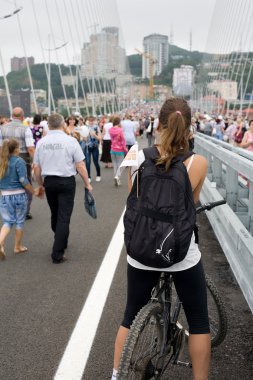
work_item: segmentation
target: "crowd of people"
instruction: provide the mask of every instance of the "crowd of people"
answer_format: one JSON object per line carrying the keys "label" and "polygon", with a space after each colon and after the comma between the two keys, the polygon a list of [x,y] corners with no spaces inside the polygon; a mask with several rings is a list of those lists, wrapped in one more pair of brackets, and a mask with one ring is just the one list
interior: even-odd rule
{"label": "crowd of people", "polygon": [[[51,212],[51,227],[54,233],[54,243],[52,249],[52,261],[56,263],[65,262],[64,251],[67,246],[69,227],[75,192],[75,176],[77,172],[81,175],[85,186],[91,191],[91,159],[95,167],[96,175],[95,182],[101,182],[101,161],[105,168],[113,168],[114,185],[118,187],[121,183],[117,173],[120,165],[128,151],[136,143],[137,135],[142,137],[146,130],[147,143],[150,147],[154,143],[155,129],[154,116],[148,115],[138,118],[129,114],[96,118],[92,116],[84,118],[78,113],[72,115],[64,119],[61,115],[53,114],[48,118],[38,114],[31,118],[25,118],[23,109],[19,107],[14,107],[11,118],[0,117],[0,187],[1,193],[0,208],[3,224],[0,234],[0,259],[5,260],[5,241],[11,229],[15,225],[16,230],[15,234],[14,253],[25,253],[29,249],[22,245],[23,232],[25,220],[33,219],[30,209],[33,195],[42,198],[45,192]],[[39,185],[35,190],[32,185],[34,179]],[[62,207],[65,213],[58,213]]]}
{"label": "crowd of people", "polygon": [[[96,171],[96,175],[95,182],[101,182],[101,170],[100,163],[104,163],[105,168],[114,168],[114,180],[115,186],[120,186],[120,181],[116,174],[119,166],[128,150],[136,143],[138,135],[142,138],[146,137],[148,146],[152,146],[157,138],[156,132],[158,123],[157,113],[157,109],[150,108],[134,108],[130,110],[131,112],[123,114],[103,116],[97,118],[92,116],[83,118],[78,112],[66,118],[64,128],[65,133],[75,138],[80,145],[85,156],[85,162],[90,182],[92,182],[91,173],[91,162],[92,160]],[[48,123],[47,116],[42,116],[38,114],[31,118],[27,118],[22,121],[23,127],[29,127],[32,133],[33,142],[35,147],[40,139],[48,133]],[[9,123],[10,119],[0,116],[0,125],[5,125]]]}
{"label": "crowd of people", "polygon": [[[0,261],[6,258],[5,241],[13,226],[15,226],[14,254],[26,253],[28,249],[22,243],[25,220],[32,218],[30,210],[33,195],[43,199],[45,194],[51,213],[51,228],[54,234],[51,256],[53,264],[60,264],[67,260],[64,254],[68,244],[70,219],[73,209],[76,186],[75,177],[78,172],[83,182],[83,186],[92,193],[91,159],[95,167],[96,175],[95,182],[101,182],[101,161],[106,169],[113,168],[113,179],[116,187],[121,185],[118,170],[125,156],[138,139],[145,138],[149,153],[155,154],[154,166],[162,164],[163,170],[169,171],[174,159],[180,159],[190,186],[193,209],[198,199],[206,175],[207,163],[204,157],[192,153],[194,130],[253,151],[253,122],[238,118],[234,120],[218,116],[214,118],[206,114],[192,117],[190,109],[185,99],[171,98],[166,101],[159,112],[158,106],[145,105],[134,107],[125,114],[103,116],[99,118],[92,116],[84,118],[77,113],[66,118],[56,113],[46,117],[37,114],[32,119],[25,119],[23,109],[16,106],[12,111],[11,120],[0,116],[0,211],[3,223],[0,233]],[[210,361],[210,340],[205,281],[200,252],[194,238],[194,232],[190,231],[189,248],[184,259],[162,270],[172,273],[176,288],[184,307],[190,327],[189,349],[193,367],[194,379],[207,380]],[[128,288],[127,303],[123,321],[116,338],[112,379],[116,379],[121,352],[131,324],[138,311],[149,299],[151,290],[158,280],[161,269],[144,264],[133,258],[128,251]],[[141,150],[138,157],[140,166],[144,162],[147,152]],[[37,182],[37,187],[33,188],[33,180]]]}
{"label": "crowd of people", "polygon": [[253,120],[248,120],[247,118],[237,117],[234,118],[230,117],[224,117],[221,115],[214,116],[210,116],[206,114],[201,115],[197,114],[192,118],[192,125],[195,130],[199,132],[213,137],[219,140],[224,141],[235,146],[246,149],[253,152]]}
{"label": "crowd of people", "polygon": [[[101,162],[105,168],[112,168],[112,179],[116,187],[120,186],[119,168],[126,154],[137,141],[137,138],[146,139],[146,145],[150,147],[159,142],[158,122],[159,107],[158,103],[150,104],[145,103],[134,106],[125,113],[98,117],[91,116],[83,118],[78,112],[64,119],[61,126],[63,135],[73,138],[64,142],[70,146],[74,146],[73,141],[77,144],[79,153],[78,157],[82,163],[81,168],[75,157],[74,162],[78,164],[70,170],[73,175],[80,169],[85,184],[86,171],[89,185],[93,180],[91,166],[93,160],[96,176],[94,181],[101,182]],[[14,224],[14,214],[15,201],[23,205],[21,214],[16,216],[16,239],[14,245],[14,253],[26,252],[27,248],[22,245],[22,236],[25,219],[32,219],[31,204],[33,195],[42,197],[43,180],[39,178],[40,187],[34,190],[32,186],[32,180],[36,178],[35,161],[35,150],[39,151],[42,138],[51,134],[48,117],[37,114],[32,118],[25,118],[23,110],[19,107],[13,109],[11,119],[0,116],[0,142],[1,152],[0,175],[0,188],[2,193],[0,210],[4,224],[0,234],[0,257],[5,259],[4,246],[5,240],[11,228]],[[253,152],[253,120],[248,120],[241,117],[230,118],[220,115],[212,116],[196,113],[191,119],[189,143],[191,150],[194,145],[194,132],[196,131],[245,149]],[[60,259],[65,255],[62,248],[60,254],[51,253],[53,258]],[[54,175],[64,176],[67,174],[56,168]],[[11,206],[9,189],[14,202]],[[51,213],[56,214],[51,203]],[[55,230],[55,220],[52,224],[52,229]],[[26,176],[23,175],[25,164],[26,170]],[[7,209],[9,209],[9,215],[7,218]]]}

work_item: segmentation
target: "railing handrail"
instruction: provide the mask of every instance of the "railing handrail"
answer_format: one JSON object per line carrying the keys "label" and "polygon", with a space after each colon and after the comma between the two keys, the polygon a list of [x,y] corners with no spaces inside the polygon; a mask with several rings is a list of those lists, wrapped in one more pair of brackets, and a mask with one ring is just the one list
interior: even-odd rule
{"label": "railing handrail", "polygon": [[228,166],[231,167],[239,173],[244,176],[248,179],[253,182],[253,157],[250,159],[240,154],[243,150],[240,148],[233,147],[232,146],[233,150],[226,146],[224,150],[223,144],[225,143],[219,142],[217,144],[217,139],[212,138],[204,135],[198,132],[195,136],[196,141],[201,147],[207,151],[212,155]]}
{"label": "railing handrail", "polygon": [[[253,163],[252,157],[245,156],[245,152],[241,148],[233,147],[227,144],[205,135],[198,133],[195,137],[195,148],[198,153],[205,156],[208,161],[208,174],[204,184],[200,196],[201,203],[221,201],[225,197],[227,204],[206,214],[219,241],[225,255],[245,297],[253,313],[253,286],[252,279],[253,257]],[[240,177],[246,177],[245,186],[240,185]],[[244,199],[248,201],[243,204]]]}
{"label": "railing handrail", "polygon": [[252,161],[253,161],[253,152],[251,152],[239,147],[236,147],[226,142],[222,141],[210,136],[204,134],[199,132],[198,132],[194,135],[205,139],[205,140],[209,141],[226,149],[235,153]]}

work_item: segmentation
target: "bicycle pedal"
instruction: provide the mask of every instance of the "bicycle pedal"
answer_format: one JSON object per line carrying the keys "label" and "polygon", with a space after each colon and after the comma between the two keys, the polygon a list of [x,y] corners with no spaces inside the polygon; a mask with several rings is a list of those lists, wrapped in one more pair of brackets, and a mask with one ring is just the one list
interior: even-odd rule
{"label": "bicycle pedal", "polygon": [[192,368],[192,364],[190,362],[186,362],[180,361],[179,360],[174,363],[175,364],[181,366]]}

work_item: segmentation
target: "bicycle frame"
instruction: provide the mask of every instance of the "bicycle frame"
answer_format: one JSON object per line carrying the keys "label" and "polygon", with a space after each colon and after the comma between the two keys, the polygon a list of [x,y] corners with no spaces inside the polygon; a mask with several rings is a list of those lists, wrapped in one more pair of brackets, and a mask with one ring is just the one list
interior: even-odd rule
{"label": "bicycle frame", "polygon": [[176,332],[183,329],[182,327],[180,328],[177,323],[182,304],[177,296],[174,310],[173,308],[173,315],[171,315],[172,295],[172,289],[173,279],[171,274],[165,272],[161,275],[158,287],[156,287],[154,293],[152,294],[151,301],[159,302],[163,307],[162,313],[161,314],[160,323],[162,327],[162,341],[159,355],[158,359],[157,372],[161,372],[164,368],[164,361],[166,356],[169,352],[172,346],[173,348],[173,352],[169,361],[170,362],[174,354],[176,354],[174,345],[177,341],[177,337]]}

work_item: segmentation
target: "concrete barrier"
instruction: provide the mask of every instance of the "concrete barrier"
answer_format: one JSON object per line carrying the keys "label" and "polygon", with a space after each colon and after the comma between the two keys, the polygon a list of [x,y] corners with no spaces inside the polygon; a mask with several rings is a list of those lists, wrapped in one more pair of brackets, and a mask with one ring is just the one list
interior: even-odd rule
{"label": "concrete barrier", "polygon": [[[224,198],[227,200],[227,204],[216,208],[206,213],[218,240],[230,265],[236,279],[247,301],[252,312],[253,312],[253,238],[252,234],[253,226],[253,161],[243,156],[239,156],[236,152],[225,148],[219,144],[217,144],[210,139],[197,135],[195,139],[195,151],[200,154],[204,155],[208,160],[208,177],[204,183],[200,198],[202,204],[203,203],[220,200]],[[244,176],[247,188],[244,192],[239,189],[241,185],[239,180]],[[240,207],[240,201],[245,198],[245,211],[238,211]],[[248,230],[243,223],[242,215],[247,216],[248,222]],[[243,193],[244,198],[241,198]]]}

